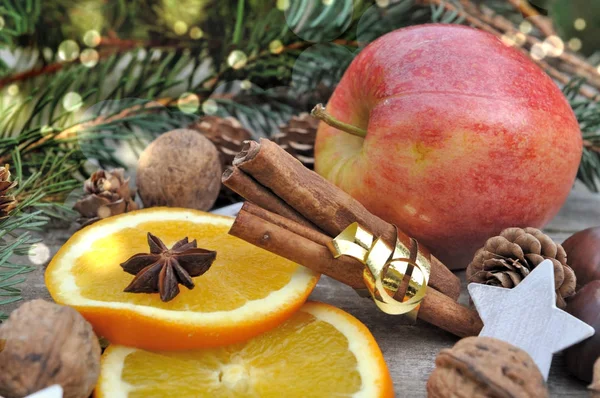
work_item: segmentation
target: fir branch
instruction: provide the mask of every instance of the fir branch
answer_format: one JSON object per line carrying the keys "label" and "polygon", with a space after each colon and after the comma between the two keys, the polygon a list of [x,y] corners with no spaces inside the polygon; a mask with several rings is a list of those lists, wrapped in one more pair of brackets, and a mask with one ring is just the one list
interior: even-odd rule
{"label": "fir branch", "polygon": [[570,102],[572,108],[577,118],[582,131],[583,145],[583,154],[577,177],[585,184],[587,188],[594,192],[600,191],[600,102],[583,99],[578,95],[580,86],[585,83],[585,79],[581,78],[575,78],[564,87],[563,91],[565,95]]}
{"label": "fir branch", "polygon": [[236,23],[233,35],[233,39],[232,43],[235,45],[239,43],[241,39],[242,29],[243,25],[244,15],[245,0],[238,0],[236,20]]}
{"label": "fir branch", "polygon": [[26,178],[23,172],[26,167],[23,163],[19,152],[15,152],[12,157],[15,174],[15,180],[19,182],[17,189],[12,193],[20,200],[17,208],[12,211],[7,218],[0,220],[0,321],[7,315],[1,310],[2,306],[22,299],[20,289],[16,286],[25,281],[24,274],[32,271],[35,267],[20,264],[14,256],[28,256],[31,248],[40,241],[32,236],[31,231],[38,231],[47,224],[50,215],[58,215],[61,210],[61,205],[44,205],[42,202],[46,196],[72,190],[77,182],[73,180],[64,180],[61,175],[65,171],[60,165],[64,160],[56,157],[51,153],[47,154],[38,171]]}
{"label": "fir branch", "polygon": [[[177,41],[158,42],[138,40],[124,40],[115,38],[103,37],[98,48],[98,62],[108,59],[113,56],[116,56],[136,50],[141,50],[146,49],[154,51],[165,51],[169,52],[191,48],[186,41]],[[78,58],[72,61],[59,61],[44,65],[38,66],[28,70],[5,77],[0,80],[0,89],[10,84],[29,80],[41,76],[50,77],[65,68],[81,64],[81,58]],[[193,47],[197,50],[203,48],[206,42],[196,42]]]}
{"label": "fir branch", "polygon": [[[33,33],[37,22],[41,14],[41,0],[29,0],[25,2],[18,0],[5,0],[0,6],[0,16],[3,18],[5,25],[0,31],[0,48],[9,48],[14,46],[17,39],[24,35]],[[0,73],[5,74],[9,70],[7,64],[0,58]]]}
{"label": "fir branch", "polygon": [[[488,32],[500,37],[507,35],[515,35],[519,32],[511,21],[498,14],[490,14],[491,9],[481,6],[481,7],[469,1],[463,1],[459,4],[446,0],[417,0],[417,4],[432,6],[434,10],[442,9],[448,12],[452,15],[460,16],[464,22],[472,26]],[[562,64],[557,66],[551,65],[547,58],[540,59],[531,57],[529,50],[533,45],[542,43],[542,41],[531,35],[526,35],[526,41],[527,47],[515,46],[515,48],[531,59],[541,67],[552,77],[564,85],[569,83],[573,77],[561,70],[566,67]],[[592,77],[588,82],[600,90],[600,80],[595,75],[595,73],[589,74],[590,71],[595,71],[595,68],[574,54],[565,49],[563,53],[556,58],[568,65],[572,65],[575,71],[588,73],[587,77]],[[598,94],[596,90],[591,90],[583,84],[579,89],[580,94],[590,99],[595,99]],[[459,23],[458,19],[450,22]]]}
{"label": "fir branch", "polygon": [[519,0],[507,0],[511,5],[522,14],[525,19],[529,19],[533,25],[537,27],[546,37],[549,36],[557,35],[556,31],[554,28],[551,20],[543,15],[527,1]]}

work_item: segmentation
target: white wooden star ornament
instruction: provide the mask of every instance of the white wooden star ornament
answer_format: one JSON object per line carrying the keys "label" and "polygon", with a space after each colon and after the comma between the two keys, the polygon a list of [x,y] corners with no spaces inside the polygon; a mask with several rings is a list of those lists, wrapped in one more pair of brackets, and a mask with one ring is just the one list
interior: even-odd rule
{"label": "white wooden star ornament", "polygon": [[522,282],[512,289],[503,288],[481,284],[472,283],[468,286],[468,290],[484,324],[480,335],[500,339],[526,351],[536,363],[545,379],[547,379],[553,354],[558,352],[587,338],[594,334],[594,329],[586,323],[559,309],[555,306],[554,269],[551,260],[545,260],[534,269]]}
{"label": "white wooden star ornament", "polygon": [[61,386],[59,385],[53,385],[53,386],[46,388],[26,397],[27,398],[63,398],[63,390]]}

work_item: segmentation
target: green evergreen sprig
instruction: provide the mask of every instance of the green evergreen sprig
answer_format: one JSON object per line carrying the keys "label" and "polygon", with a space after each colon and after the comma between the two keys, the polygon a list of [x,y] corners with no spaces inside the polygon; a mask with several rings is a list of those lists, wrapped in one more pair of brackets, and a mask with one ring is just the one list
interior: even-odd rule
{"label": "green evergreen sprig", "polygon": [[592,191],[596,192],[600,191],[600,102],[587,99],[578,95],[580,86],[585,83],[585,79],[579,78],[574,78],[563,90],[570,103],[579,123],[582,132],[584,145],[582,158],[577,177],[581,181]]}
{"label": "green evergreen sprig", "polygon": [[[63,201],[89,172],[88,163],[105,168],[124,165],[117,148],[124,144],[136,152],[156,135],[174,128],[185,127],[208,111],[207,100],[215,101],[217,116],[235,116],[258,136],[270,136],[294,114],[310,110],[315,103],[325,102],[347,67],[362,46],[397,28],[427,22],[471,24],[474,17],[467,18],[463,7],[486,7],[516,24],[522,16],[507,0],[391,0],[387,7],[378,7],[373,0],[335,0],[330,7],[313,0],[292,0],[285,12],[274,7],[275,1],[249,0],[93,0],[79,1],[3,0],[0,11],[5,26],[0,31],[0,47],[13,52],[14,62],[0,62],[0,89],[5,99],[11,84],[20,89],[13,101],[0,102],[0,164],[9,163],[20,182],[17,195],[21,204],[9,219],[0,221],[0,306],[3,292],[9,301],[20,297],[17,286],[31,267],[18,265],[17,254],[27,254],[35,240],[32,233],[51,218],[72,214]],[[582,129],[585,147],[578,178],[592,190],[600,190],[600,122],[598,101],[578,95],[585,82],[575,78],[563,88],[574,109]],[[62,60],[58,47],[66,40],[74,40],[82,51],[86,46],[83,33],[94,30],[102,37],[95,49],[98,54],[98,64],[89,68],[78,59]],[[182,112],[177,103],[184,92],[197,96],[198,109],[191,113]],[[82,104],[64,104],[68,93],[76,93]],[[243,56],[234,63],[231,58],[234,52]]]}

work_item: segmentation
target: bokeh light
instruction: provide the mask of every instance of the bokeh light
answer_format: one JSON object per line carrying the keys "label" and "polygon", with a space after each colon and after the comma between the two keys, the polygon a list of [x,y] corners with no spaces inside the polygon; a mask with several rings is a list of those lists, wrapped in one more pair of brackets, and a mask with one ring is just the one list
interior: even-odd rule
{"label": "bokeh light", "polygon": [[[107,24],[110,19],[105,19],[106,13],[106,6],[103,1],[86,0],[72,1],[65,2],[64,12],[66,18],[59,20],[58,29],[62,28],[63,33],[68,37],[82,37],[88,30],[100,30]],[[44,3],[51,3],[49,0]]]}
{"label": "bokeh light", "polygon": [[79,45],[73,40],[65,40],[59,45],[58,50],[58,56],[61,60],[66,61],[72,61],[78,58],[79,54]]}
{"label": "bokeh light", "polygon": [[14,96],[18,95],[19,91],[19,86],[16,84],[10,84],[7,89],[7,93],[12,96]]}
{"label": "bokeh light", "polygon": [[582,41],[578,38],[574,37],[576,38],[571,38],[568,42],[568,47],[573,51],[579,51],[582,47]]}
{"label": "bokeh light", "polygon": [[524,20],[524,22],[523,20],[519,26],[519,29],[522,33],[527,34],[531,33],[533,27],[530,21]]}
{"label": "bokeh light", "polygon": [[243,68],[247,63],[247,57],[245,53],[243,51],[239,50],[233,50],[229,55],[227,59],[227,62],[230,67],[237,70]]}
{"label": "bokeh light", "polygon": [[587,23],[585,19],[581,18],[577,18],[574,22],[574,26],[576,30],[581,31],[586,29],[587,25]]}
{"label": "bokeh light", "polygon": [[40,133],[44,136],[48,135],[49,134],[54,132],[55,130],[53,127],[46,124],[40,128]]}
{"label": "bokeh light", "polygon": [[282,42],[279,40],[274,40],[269,43],[269,49],[272,54],[279,54],[283,51],[284,47]]}
{"label": "bokeh light", "polygon": [[597,71],[600,75],[600,65],[598,65],[597,70]]}
{"label": "bokeh light", "polygon": [[543,43],[543,46],[547,56],[554,57],[558,57],[563,54],[565,46],[561,38],[555,35],[553,35],[546,38]]}
{"label": "bokeh light", "polygon": [[521,32],[517,32],[515,36],[515,41],[517,45],[517,46],[521,46],[525,44],[527,40],[527,36]]}
{"label": "bokeh light", "polygon": [[80,60],[82,64],[83,65],[89,68],[91,68],[95,66],[98,62],[99,58],[99,53],[94,49],[89,48],[91,49],[86,49],[82,52],[80,56]]}
{"label": "bokeh light", "polygon": [[82,99],[81,95],[75,92],[68,92],[63,98],[62,102],[63,108],[69,112],[77,111],[77,110],[81,108],[82,104]]}
{"label": "bokeh light", "polygon": [[184,93],[178,98],[177,105],[180,110],[185,113],[194,113],[199,109],[200,105],[200,101],[199,96],[193,93],[187,92]]}
{"label": "bokeh light", "polygon": [[252,86],[252,84],[250,80],[246,79],[247,80],[243,80],[240,84],[240,88],[243,90],[249,90]]}
{"label": "bokeh light", "polygon": [[188,30],[188,25],[183,21],[179,20],[175,22],[173,26],[173,30],[176,34],[180,36],[185,34]]}
{"label": "bokeh light", "polygon": [[278,10],[282,11],[286,11],[290,6],[290,0],[277,0],[276,7]]}
{"label": "bokeh light", "polygon": [[100,206],[97,211],[97,213],[98,217],[102,219],[110,217],[112,214],[111,210],[106,206]]}
{"label": "bokeh light", "polygon": [[516,40],[514,35],[510,34],[503,34],[501,37],[501,41],[506,45],[510,47],[515,46],[516,44]]}
{"label": "bokeh light", "polygon": [[95,30],[89,30],[84,34],[83,39],[84,44],[89,47],[95,47],[99,45],[101,41],[101,36],[99,32]]}
{"label": "bokeh light", "polygon": [[202,105],[202,110],[205,114],[212,115],[217,113],[218,109],[218,105],[215,100],[209,99],[205,101],[204,101]]}
{"label": "bokeh light", "polygon": [[47,47],[44,47],[42,50],[42,55],[47,62],[51,62],[54,55],[54,51],[51,48]]}
{"label": "bokeh light", "polygon": [[390,4],[390,0],[376,0],[376,5],[381,8],[387,8]]}
{"label": "bokeh light", "polygon": [[204,33],[201,28],[197,27],[192,27],[190,30],[190,37],[195,40],[199,39],[203,37]]}
{"label": "bokeh light", "polygon": [[321,0],[324,5],[329,6],[334,3],[332,2],[335,0]]}
{"label": "bokeh light", "polygon": [[501,36],[501,40],[505,45],[510,46],[517,46],[519,47],[526,43],[527,38],[526,35],[521,32],[517,32],[515,33],[508,33]]}
{"label": "bokeh light", "polygon": [[544,45],[541,43],[537,43],[532,46],[532,47],[530,51],[531,57],[535,60],[541,60],[546,57],[547,54]]}
{"label": "bokeh light", "polygon": [[28,251],[28,257],[30,261],[34,264],[39,265],[46,263],[50,258],[50,248],[46,244],[39,242],[41,243],[36,243],[31,246]]}

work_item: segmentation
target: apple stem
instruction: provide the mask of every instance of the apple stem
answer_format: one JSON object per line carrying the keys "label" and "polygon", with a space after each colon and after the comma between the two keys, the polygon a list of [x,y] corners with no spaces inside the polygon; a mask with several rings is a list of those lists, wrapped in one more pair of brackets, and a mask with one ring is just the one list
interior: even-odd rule
{"label": "apple stem", "polygon": [[335,128],[336,128],[352,135],[358,136],[363,138],[367,135],[367,131],[353,125],[342,122],[337,119],[327,112],[323,104],[318,104],[311,110],[311,115],[316,118]]}

